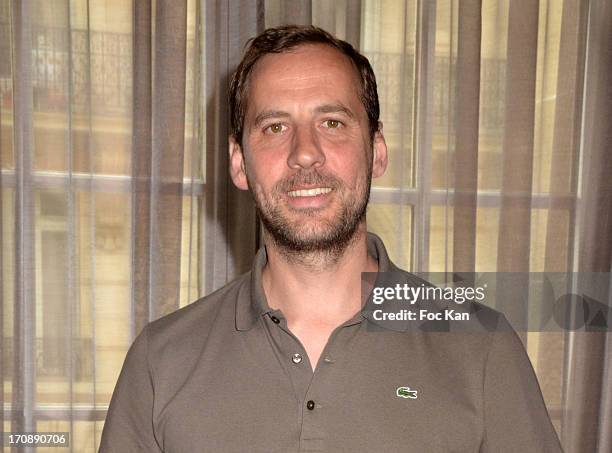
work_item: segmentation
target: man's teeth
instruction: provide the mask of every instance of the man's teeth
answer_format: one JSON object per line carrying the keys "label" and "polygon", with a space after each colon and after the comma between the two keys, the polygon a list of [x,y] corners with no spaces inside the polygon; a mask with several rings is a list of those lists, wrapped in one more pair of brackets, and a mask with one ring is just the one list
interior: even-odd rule
{"label": "man's teeth", "polygon": [[326,194],[332,191],[332,189],[330,188],[312,188],[314,189],[301,190],[297,190],[288,192],[289,197],[305,197],[314,196],[322,194]]}

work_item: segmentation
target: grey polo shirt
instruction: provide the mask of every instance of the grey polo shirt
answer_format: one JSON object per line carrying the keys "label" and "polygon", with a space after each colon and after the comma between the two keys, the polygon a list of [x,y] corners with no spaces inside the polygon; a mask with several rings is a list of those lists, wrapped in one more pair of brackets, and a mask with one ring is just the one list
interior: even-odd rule
{"label": "grey polo shirt", "polygon": [[[261,282],[261,273],[267,259],[264,248],[258,252],[251,271],[212,294],[147,326],[130,348],[113,395],[104,427],[100,449],[102,453],[137,452],[189,453],[194,452],[489,452],[561,452],[561,448],[549,419],[534,372],[522,344],[503,316],[492,311],[500,328],[478,332],[401,332],[373,327],[360,313],[334,330],[313,373],[305,349],[289,329],[281,311],[269,309]],[[389,259],[381,239],[369,233],[368,252],[378,260],[380,271],[398,270]]]}

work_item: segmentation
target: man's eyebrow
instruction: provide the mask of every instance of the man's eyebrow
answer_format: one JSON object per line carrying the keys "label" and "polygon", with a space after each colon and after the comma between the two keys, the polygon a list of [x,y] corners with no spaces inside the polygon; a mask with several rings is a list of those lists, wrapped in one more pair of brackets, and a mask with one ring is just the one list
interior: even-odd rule
{"label": "man's eyebrow", "polygon": [[254,127],[258,127],[266,120],[272,118],[286,118],[290,116],[287,112],[276,110],[268,110],[260,113],[255,117],[254,122]]}
{"label": "man's eyebrow", "polygon": [[315,113],[342,113],[349,117],[349,118],[354,119],[355,117],[354,113],[348,108],[341,104],[325,104],[315,108]]}

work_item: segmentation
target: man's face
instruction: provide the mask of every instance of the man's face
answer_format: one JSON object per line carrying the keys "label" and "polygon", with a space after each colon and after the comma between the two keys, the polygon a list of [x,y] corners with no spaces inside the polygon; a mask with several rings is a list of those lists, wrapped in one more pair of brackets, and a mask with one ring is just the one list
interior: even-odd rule
{"label": "man's face", "polygon": [[231,171],[234,182],[241,189],[250,189],[265,227],[279,245],[292,251],[319,251],[337,249],[348,243],[364,218],[372,175],[381,176],[386,166],[386,148],[382,133],[378,132],[371,144],[367,115],[359,96],[360,84],[357,72],[348,58],[332,47],[323,45],[302,45],[286,53],[266,55],[259,60],[250,76],[242,148],[230,139]]}

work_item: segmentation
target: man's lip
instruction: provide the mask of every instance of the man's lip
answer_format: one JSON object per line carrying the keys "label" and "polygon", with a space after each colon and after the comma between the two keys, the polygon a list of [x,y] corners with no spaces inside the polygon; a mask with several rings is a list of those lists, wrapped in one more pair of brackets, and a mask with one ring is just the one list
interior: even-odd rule
{"label": "man's lip", "polygon": [[[287,190],[287,194],[290,198],[303,197],[316,197],[329,194],[333,191],[333,188],[328,186],[312,186],[310,187],[298,188],[294,188],[288,191]],[[318,193],[311,193],[317,191]],[[308,194],[307,192],[312,192]]]}
{"label": "man's lip", "polygon": [[334,188],[330,185],[324,184],[312,184],[308,185],[302,185],[294,186],[290,187],[287,191],[288,192],[299,190],[307,190],[319,188]]}

